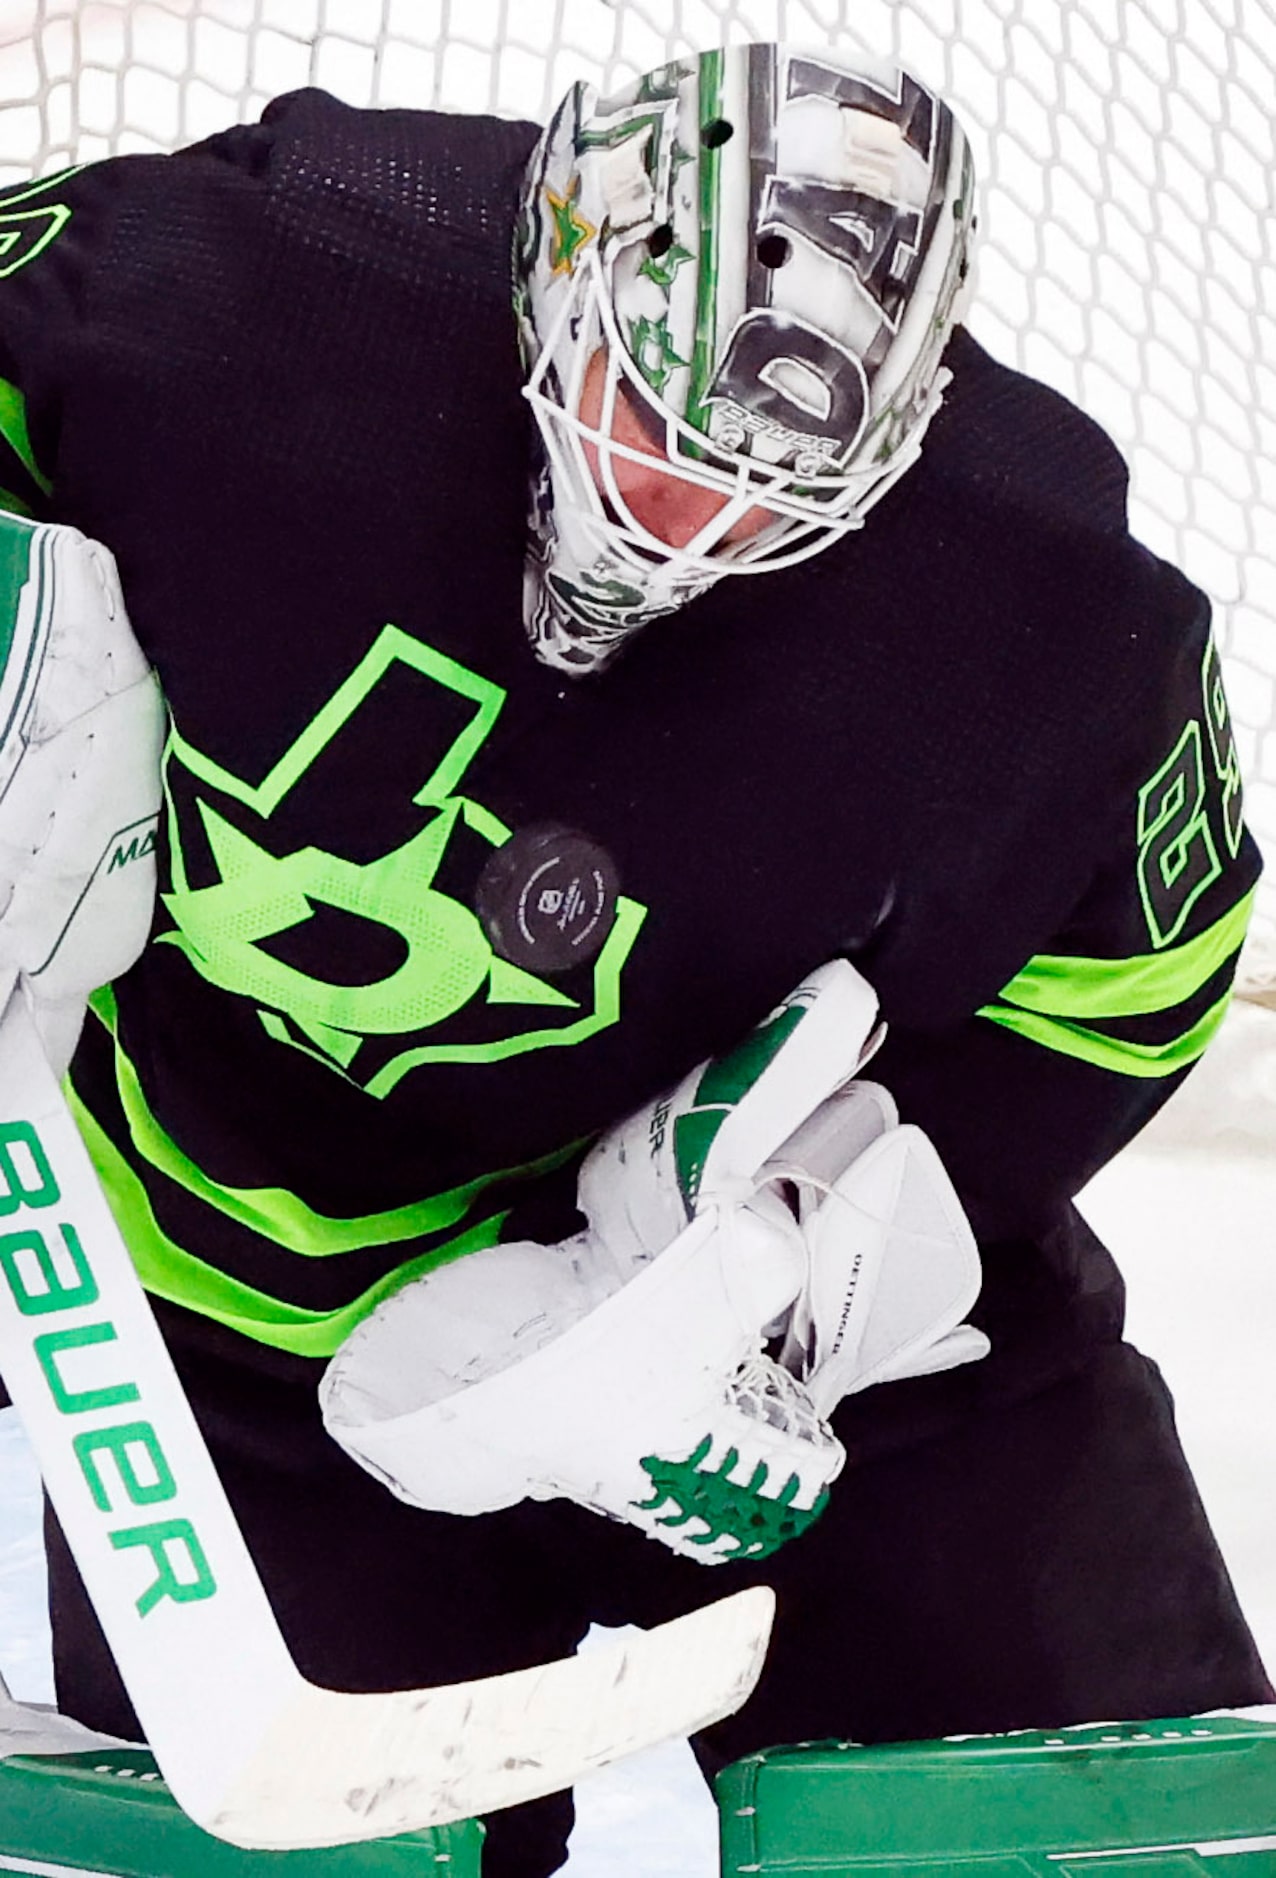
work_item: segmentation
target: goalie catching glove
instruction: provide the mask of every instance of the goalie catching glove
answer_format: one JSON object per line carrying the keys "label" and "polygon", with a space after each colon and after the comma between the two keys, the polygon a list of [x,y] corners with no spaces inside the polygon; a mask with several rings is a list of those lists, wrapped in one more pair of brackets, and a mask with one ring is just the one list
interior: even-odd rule
{"label": "goalie catching glove", "polygon": [[56,1074],[65,1070],[78,1039],[88,993],[129,968],[147,940],[155,894],[154,833],[159,808],[164,709],[158,687],[130,629],[112,555],[72,527],[28,523],[0,511],[0,622],[7,645],[0,674],[0,969],[24,973],[40,1038]]}
{"label": "goalie catching glove", "polygon": [[[926,1365],[927,1331],[941,1344],[979,1286],[977,1257],[960,1209],[935,1159],[915,1154],[917,1131],[851,1127],[844,1153],[833,1144],[852,1109],[845,1087],[880,1039],[875,996],[844,959],[815,972],[738,1050],[701,1066],[674,1090],[614,1129],[585,1157],[578,1198],[589,1227],[555,1247],[508,1243],[471,1254],[411,1283],[381,1305],[337,1351],[320,1389],[327,1431],[361,1464],[401,1498],[436,1511],[479,1515],[526,1499],[564,1498],[629,1523],[698,1563],[764,1557],[814,1522],[845,1452],[822,1418],[865,1365],[892,1375]],[[938,1174],[944,1195],[937,1212],[961,1223],[945,1253],[932,1245],[936,1205],[913,1204],[928,1261],[947,1281],[923,1284],[919,1309],[906,1324],[898,1295],[906,1286],[881,1281],[891,1259],[889,1212],[906,1187],[905,1164]],[[910,1138],[905,1154],[879,1148],[861,1184],[849,1177],[860,1150],[890,1131]],[[765,1353],[764,1342],[787,1326],[785,1349],[797,1374]],[[889,1326],[873,1334],[873,1293],[889,1304]],[[799,1167],[793,1149],[811,1153],[811,1168]],[[812,1258],[828,1267],[817,1284]]]}
{"label": "goalie catching glove", "polygon": [[792,1377],[763,1354],[764,1327],[788,1311],[805,1280],[806,1255],[798,1223],[762,1170],[799,1123],[857,1069],[874,1027],[877,1000],[852,966],[838,960],[813,975],[737,1051],[706,1064],[602,1139],[582,1166],[578,1195],[589,1229],[554,1247],[510,1243],[475,1252],[406,1286],[360,1325],[334,1357],[321,1389],[326,1426],[344,1448],[402,1498],[439,1511],[478,1514],[531,1498],[563,1497],[631,1523],[676,1551],[704,1561],[767,1554],[814,1519],[845,1454]]}

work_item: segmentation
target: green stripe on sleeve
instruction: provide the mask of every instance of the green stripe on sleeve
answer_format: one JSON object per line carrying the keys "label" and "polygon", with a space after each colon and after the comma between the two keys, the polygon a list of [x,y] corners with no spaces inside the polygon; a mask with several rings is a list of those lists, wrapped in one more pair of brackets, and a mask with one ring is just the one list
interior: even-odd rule
{"label": "green stripe on sleeve", "polygon": [[64,1085],[72,1111],[143,1286],[149,1293],[219,1322],[257,1342],[308,1357],[327,1359],[349,1334],[385,1298],[419,1275],[497,1242],[507,1213],[494,1214],[445,1244],[399,1266],[346,1305],[330,1311],[315,1311],[292,1305],[230,1277],[176,1245],[159,1227],[143,1184],[68,1083]]}
{"label": "green stripe on sleeve", "polygon": [[998,1004],[983,1007],[977,1015],[1011,1030],[1048,1049],[1122,1075],[1144,1079],[1167,1077],[1186,1067],[1202,1054],[1221,1024],[1231,998],[1231,988],[1188,1031],[1166,1043],[1157,1045],[1137,1044],[1072,1023]]}
{"label": "green stripe on sleeve", "polygon": [[1139,1078],[1172,1076],[1200,1057],[1220,1026],[1230,1001],[1231,987],[1187,1030],[1163,1044],[1141,1044],[1089,1028],[1094,1021],[1151,1015],[1184,1004],[1239,950],[1256,900],[1256,887],[1214,924],[1186,944],[1162,952],[1123,959],[1098,959],[1060,955],[1036,955],[1005,988],[997,1001],[980,1009],[977,1015],[1013,1031],[1040,1046],[1118,1074]]}
{"label": "green stripe on sleeve", "polygon": [[1144,1015],[1172,1008],[1193,995],[1241,945],[1256,899],[1257,887],[1211,926],[1188,943],[1165,951],[1121,959],[1036,955],[1004,989],[998,1002],[1057,1017],[1099,1019]]}
{"label": "green stripe on sleeve", "polygon": [[170,1137],[149,1109],[135,1068],[118,1039],[116,1002],[109,986],[91,998],[91,1008],[115,1038],[115,1063],[118,1092],[134,1146],[144,1159],[160,1173],[215,1210],[288,1251],[306,1257],[327,1257],[374,1246],[399,1243],[451,1228],[464,1218],[480,1195],[502,1180],[534,1178],[564,1164],[582,1143],[574,1142],[524,1166],[482,1176],[461,1186],[397,1208],[358,1217],[337,1218],[318,1213],[289,1190],[270,1187],[243,1189],[220,1185],[207,1176]]}

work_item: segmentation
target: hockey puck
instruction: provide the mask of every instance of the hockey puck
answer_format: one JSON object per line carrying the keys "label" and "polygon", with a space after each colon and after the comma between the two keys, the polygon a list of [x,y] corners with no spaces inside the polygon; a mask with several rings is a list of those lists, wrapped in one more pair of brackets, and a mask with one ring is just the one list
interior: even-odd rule
{"label": "hockey puck", "polygon": [[619,884],[616,866],[601,845],[579,832],[551,824],[539,824],[516,832],[491,856],[481,872],[476,889],[476,910],[495,953],[510,963],[539,974],[558,974],[593,959],[601,949],[614,921]]}

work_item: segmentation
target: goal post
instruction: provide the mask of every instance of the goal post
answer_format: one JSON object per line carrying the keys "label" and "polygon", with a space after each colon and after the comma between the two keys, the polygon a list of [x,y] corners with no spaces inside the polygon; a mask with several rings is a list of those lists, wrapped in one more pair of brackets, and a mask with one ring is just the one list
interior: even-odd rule
{"label": "goal post", "polygon": [[1276,1001],[1276,225],[1270,207],[1276,152],[1270,97],[1276,66],[1276,0],[1030,0],[0,0],[0,183],[118,152],[168,149],[258,113],[272,95],[313,82],[354,103],[480,110],[539,118],[576,77],[611,87],[680,53],[753,37],[872,48],[908,64],[950,101],[970,133],[982,186],[979,288],[970,327],[995,355],[1058,388],[1103,424],[1131,464],[1134,532],[1203,587],[1213,602],[1247,795],[1248,818],[1270,863],[1241,975],[1245,988]]}

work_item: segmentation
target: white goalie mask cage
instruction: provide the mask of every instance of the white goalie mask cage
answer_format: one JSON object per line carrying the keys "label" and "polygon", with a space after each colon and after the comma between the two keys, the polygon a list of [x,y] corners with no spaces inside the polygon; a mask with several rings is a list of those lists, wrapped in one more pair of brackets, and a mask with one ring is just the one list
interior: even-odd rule
{"label": "white goalie mask cage", "polygon": [[[535,474],[524,616],[534,647],[545,662],[578,672],[601,666],[639,625],[681,606],[725,575],[770,571],[803,560],[855,528],[916,457],[946,382],[940,355],[964,304],[974,223],[974,171],[966,138],[947,106],[908,73],[888,63],[762,44],[721,49],[658,69],[607,100],[577,84],[555,112],[529,163],[516,244],[516,295],[532,405],[544,451]],[[622,494],[623,458],[718,495],[713,515],[685,545],[675,548],[644,526]],[[611,434],[621,400],[631,442]]]}

